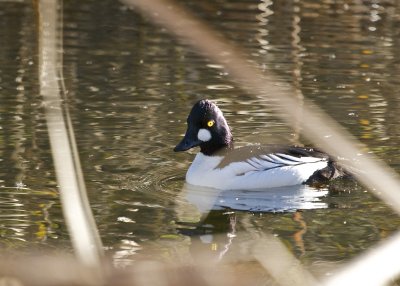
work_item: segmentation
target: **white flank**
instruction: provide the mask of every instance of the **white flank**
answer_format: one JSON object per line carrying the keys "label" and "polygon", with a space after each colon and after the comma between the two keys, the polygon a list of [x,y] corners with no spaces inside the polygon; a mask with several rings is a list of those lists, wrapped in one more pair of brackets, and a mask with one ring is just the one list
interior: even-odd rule
{"label": "white flank", "polygon": [[209,141],[212,137],[212,136],[209,130],[205,129],[200,129],[198,132],[198,136],[197,134],[198,139],[204,142],[205,142]]}
{"label": "white flank", "polygon": [[252,157],[245,161],[231,163],[227,166],[221,169],[217,167],[223,158],[220,156],[209,156],[199,153],[194,160],[186,175],[186,180],[189,184],[225,190],[244,190],[261,189],[296,185],[301,184],[307,180],[315,171],[325,168],[329,164],[325,159],[312,157],[303,157],[299,158],[284,154],[270,154],[259,157]]}

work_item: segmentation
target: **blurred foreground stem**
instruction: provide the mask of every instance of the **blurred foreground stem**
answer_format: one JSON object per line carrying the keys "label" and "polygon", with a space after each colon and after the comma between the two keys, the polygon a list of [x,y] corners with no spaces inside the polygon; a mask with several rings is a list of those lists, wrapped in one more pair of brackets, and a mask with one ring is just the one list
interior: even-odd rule
{"label": "blurred foreground stem", "polygon": [[81,262],[88,266],[100,266],[100,261],[102,254],[102,245],[88,200],[77,150],[72,126],[69,116],[68,111],[62,103],[60,84],[62,84],[62,62],[60,49],[62,49],[62,15],[59,8],[62,2],[54,0],[37,0],[37,7],[39,19],[38,23],[40,91],[43,100],[53,160],[60,191],[60,197],[64,215],[75,253]]}

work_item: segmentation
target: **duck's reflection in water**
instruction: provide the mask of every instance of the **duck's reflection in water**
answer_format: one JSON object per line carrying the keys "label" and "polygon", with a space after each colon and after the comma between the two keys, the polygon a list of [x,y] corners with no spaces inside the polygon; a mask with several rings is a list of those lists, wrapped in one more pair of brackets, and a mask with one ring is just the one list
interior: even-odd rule
{"label": "duck's reflection in water", "polygon": [[328,204],[322,201],[322,198],[328,195],[328,189],[318,189],[305,185],[300,185],[285,187],[274,188],[254,190],[236,190],[224,191],[185,184],[181,192],[178,196],[178,201],[182,203],[191,205],[191,207],[185,206],[181,211],[187,208],[193,211],[197,210],[198,215],[203,215],[212,210],[221,210],[225,209],[256,212],[284,212],[309,209],[327,208]]}
{"label": "duck's reflection in water", "polygon": [[[297,210],[328,208],[328,204],[323,201],[323,197],[328,196],[328,189],[318,189],[305,185],[258,190],[224,191],[185,184],[176,200],[176,212],[179,219],[178,228],[180,233],[191,237],[191,249],[197,258],[201,256],[200,260],[214,259],[219,260],[225,257],[234,241],[238,239],[236,243],[242,245],[237,249],[250,248],[251,242],[259,238],[259,234],[250,222],[243,221],[247,216],[242,217],[240,223],[242,231],[238,232],[236,228],[237,224],[237,211],[286,213],[293,212],[295,222]],[[297,247],[304,252],[302,245],[302,232],[299,237],[295,239]],[[221,220],[221,216],[226,216],[227,220]],[[238,251],[230,251],[231,256]],[[301,226],[302,231],[305,231],[305,227]]]}

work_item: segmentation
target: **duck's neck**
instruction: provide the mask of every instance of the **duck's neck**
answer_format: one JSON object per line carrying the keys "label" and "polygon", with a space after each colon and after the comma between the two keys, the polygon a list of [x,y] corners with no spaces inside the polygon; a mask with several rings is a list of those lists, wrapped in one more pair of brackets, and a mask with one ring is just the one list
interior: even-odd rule
{"label": "duck's neck", "polygon": [[230,150],[232,150],[234,147],[233,138],[229,143],[225,144],[221,144],[219,145],[206,142],[200,145],[200,152],[207,156],[214,156],[218,155],[219,156]]}

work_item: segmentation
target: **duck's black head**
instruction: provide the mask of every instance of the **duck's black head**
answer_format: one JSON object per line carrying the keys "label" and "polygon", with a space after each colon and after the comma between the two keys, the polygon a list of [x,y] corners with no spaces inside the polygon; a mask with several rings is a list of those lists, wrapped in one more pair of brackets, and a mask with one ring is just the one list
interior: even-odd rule
{"label": "duck's black head", "polygon": [[208,100],[199,100],[193,107],[187,119],[187,130],[185,135],[181,142],[174,148],[174,151],[185,151],[196,146],[200,146],[200,151],[206,155],[212,155],[216,152],[225,147],[231,147],[233,142],[233,138],[228,125],[220,109],[212,102]]}

